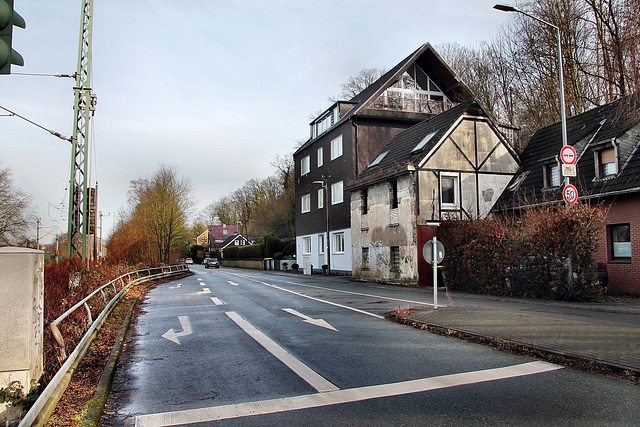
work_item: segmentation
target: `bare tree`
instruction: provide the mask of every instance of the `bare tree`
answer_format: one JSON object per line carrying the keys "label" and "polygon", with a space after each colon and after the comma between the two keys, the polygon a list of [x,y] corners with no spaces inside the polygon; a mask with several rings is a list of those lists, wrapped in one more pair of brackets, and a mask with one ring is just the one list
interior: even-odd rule
{"label": "bare tree", "polygon": [[8,169],[0,169],[0,246],[5,246],[18,245],[22,242],[27,242],[27,232],[32,216],[29,212],[28,208],[30,201],[30,197],[14,186]]}

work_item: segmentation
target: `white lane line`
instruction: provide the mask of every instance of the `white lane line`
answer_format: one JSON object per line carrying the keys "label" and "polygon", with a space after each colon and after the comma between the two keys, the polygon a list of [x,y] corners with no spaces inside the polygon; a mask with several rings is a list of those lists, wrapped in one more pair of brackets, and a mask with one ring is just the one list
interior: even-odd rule
{"label": "white lane line", "polygon": [[339,388],[313,370],[273,341],[243,318],[234,312],[226,312],[227,315],[250,336],[274,356],[282,362],[320,393],[328,392],[338,390]]}
{"label": "white lane line", "polygon": [[210,298],[215,305],[224,305],[224,303],[222,301],[215,297],[212,297]]}
{"label": "white lane line", "polygon": [[231,281],[228,281],[229,284],[233,286],[238,286],[238,284]]}
{"label": "white lane line", "polygon": [[384,317],[376,314],[344,305],[325,300],[319,298],[313,297],[306,295],[284,288],[271,284],[264,282],[258,282],[267,286],[297,295],[301,297],[307,298],[316,301],[357,312],[364,314],[384,320]]}
{"label": "white lane line", "polygon": [[211,293],[210,289],[205,287],[205,288],[201,289],[203,290],[199,292],[195,292],[198,294],[209,294]]}
{"label": "white lane line", "polygon": [[326,406],[415,393],[524,376],[538,374],[563,368],[546,362],[538,361],[523,364],[471,372],[461,373],[381,385],[369,386],[293,397],[202,408],[137,416],[135,427],[158,426],[172,426],[186,424],[238,418],[255,415],[260,415]]}
{"label": "white lane line", "polygon": [[200,282],[201,286],[203,286],[203,287],[207,285],[203,282]]}

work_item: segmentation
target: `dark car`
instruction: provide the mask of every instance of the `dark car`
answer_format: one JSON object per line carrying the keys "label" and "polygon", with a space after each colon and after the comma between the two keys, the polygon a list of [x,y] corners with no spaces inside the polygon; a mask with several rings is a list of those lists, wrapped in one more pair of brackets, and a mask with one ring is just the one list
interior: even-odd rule
{"label": "dark car", "polygon": [[205,270],[207,268],[220,268],[220,264],[217,258],[206,258],[204,261]]}

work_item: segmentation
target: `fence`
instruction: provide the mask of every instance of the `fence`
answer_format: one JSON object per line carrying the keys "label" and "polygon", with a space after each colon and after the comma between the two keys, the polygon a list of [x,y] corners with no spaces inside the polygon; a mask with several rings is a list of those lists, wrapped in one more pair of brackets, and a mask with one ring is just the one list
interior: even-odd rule
{"label": "fence", "polygon": [[[139,270],[123,275],[100,287],[68,310],[49,325],[56,340],[62,350],[61,354],[65,361],[20,423],[18,427],[37,425],[43,425],[62,395],[71,377],[69,371],[77,365],[89,347],[98,330],[122,295],[132,286],[147,281],[168,277],[188,271],[188,266],[182,264],[170,266]],[[89,328],[68,358],[64,350],[64,339],[57,326],[74,312],[83,307],[86,311]],[[102,297],[106,303],[106,293],[112,288],[114,295],[94,321],[89,303],[93,298]],[[116,290],[119,283],[120,291]]]}

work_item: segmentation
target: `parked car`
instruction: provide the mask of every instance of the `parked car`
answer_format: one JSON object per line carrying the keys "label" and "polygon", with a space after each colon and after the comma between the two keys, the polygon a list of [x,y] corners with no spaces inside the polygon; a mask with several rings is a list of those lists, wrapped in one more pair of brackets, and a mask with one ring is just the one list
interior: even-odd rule
{"label": "parked car", "polygon": [[220,264],[217,258],[206,258],[204,261],[205,270],[207,268],[216,268],[216,269],[220,268]]}
{"label": "parked car", "polygon": [[191,258],[186,258],[185,261],[186,264],[193,264],[193,259]]}

